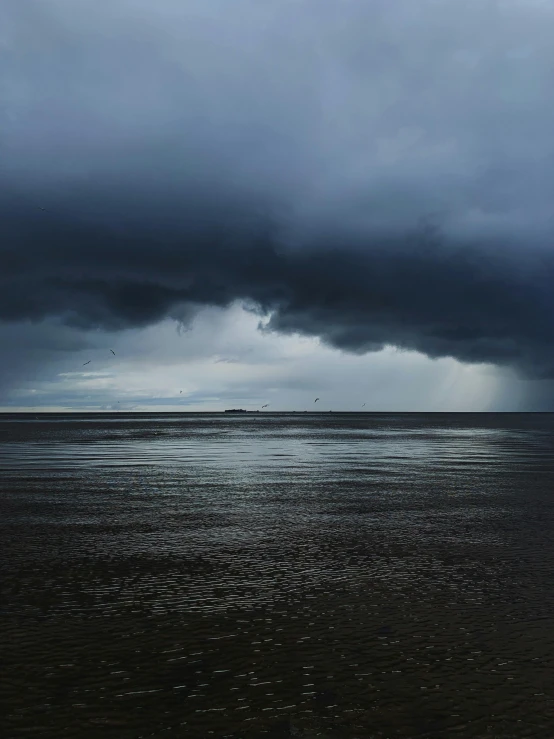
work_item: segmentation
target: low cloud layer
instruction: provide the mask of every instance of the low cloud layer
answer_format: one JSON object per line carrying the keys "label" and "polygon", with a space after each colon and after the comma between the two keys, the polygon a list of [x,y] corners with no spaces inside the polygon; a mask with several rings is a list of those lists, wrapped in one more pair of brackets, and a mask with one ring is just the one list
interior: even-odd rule
{"label": "low cloud layer", "polygon": [[[35,352],[23,354],[16,373],[11,373],[11,389],[3,393],[0,372],[0,410],[24,408],[36,410],[126,410],[219,411],[232,407],[278,411],[304,410],[335,411],[383,411],[516,410],[530,406],[511,376],[502,377],[490,366],[465,365],[448,358],[431,361],[421,354],[390,349],[363,355],[342,352],[323,345],[317,339],[258,331],[258,317],[236,306],[228,310],[207,309],[199,313],[189,330],[178,335],[171,319],[142,329],[129,329],[107,335],[101,331],[83,331],[47,321],[37,325],[23,323],[16,325],[24,346],[32,345],[32,339],[49,336],[48,355],[38,340]],[[13,339],[6,331],[0,324],[1,346]],[[87,338],[83,348],[72,346],[72,341]]]}
{"label": "low cloud layer", "polygon": [[102,4],[64,0],[5,0],[0,11],[2,171],[0,175],[0,320],[8,323],[57,317],[74,328],[115,331],[151,325],[171,315],[186,324],[201,307],[243,303],[259,314],[262,330],[314,336],[346,352],[365,353],[391,345],[437,357],[509,365],[532,377],[554,377],[554,303],[553,292],[554,100],[550,93],[554,70],[554,52],[550,40],[554,9],[549,3],[404,0],[381,2],[166,0]]}

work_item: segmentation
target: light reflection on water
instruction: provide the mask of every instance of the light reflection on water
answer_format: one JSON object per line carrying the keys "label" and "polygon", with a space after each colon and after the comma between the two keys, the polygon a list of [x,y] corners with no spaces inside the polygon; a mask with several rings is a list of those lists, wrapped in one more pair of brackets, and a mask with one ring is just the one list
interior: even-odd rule
{"label": "light reflection on water", "polygon": [[42,727],[42,736],[97,736],[102,726],[118,726],[118,736],[157,735],[166,726],[177,736],[306,736],[349,737],[382,736],[550,736],[554,730],[554,598],[551,587],[554,571],[553,516],[554,418],[549,415],[256,414],[244,417],[115,414],[107,416],[0,417],[0,491],[2,652],[16,671],[0,683],[8,708],[10,732]]}
{"label": "light reflection on water", "polygon": [[[0,470],[66,470],[78,467],[190,465],[197,463],[214,467],[238,468],[243,464],[242,456],[247,456],[249,465],[261,470],[267,467],[282,467],[285,459],[297,465],[317,465],[319,475],[322,465],[329,472],[349,461],[389,468],[392,462],[402,475],[402,466],[426,468],[429,464],[497,465],[509,460],[532,460],[551,448],[552,439],[548,431],[534,428],[533,432],[511,428],[482,428],[470,425],[466,428],[441,428],[426,424],[418,429],[413,422],[392,428],[379,416],[364,418],[353,416],[357,425],[352,429],[347,416],[335,414],[332,422],[312,414],[300,423],[289,415],[294,425],[288,426],[282,416],[246,418],[183,417],[164,421],[162,416],[138,420],[120,415],[93,424],[66,416],[40,422],[29,420],[30,434],[20,433],[14,438],[0,442]],[[64,424],[56,432],[51,423]]]}

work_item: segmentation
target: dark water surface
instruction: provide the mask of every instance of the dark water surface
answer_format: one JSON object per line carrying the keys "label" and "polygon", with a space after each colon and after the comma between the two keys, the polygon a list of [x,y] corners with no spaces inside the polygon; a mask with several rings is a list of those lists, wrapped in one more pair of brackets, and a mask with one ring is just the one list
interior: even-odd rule
{"label": "dark water surface", "polygon": [[545,414],[333,414],[274,415],[96,415],[0,416],[0,661],[0,719],[5,737],[254,737],[554,737],[554,415]]}

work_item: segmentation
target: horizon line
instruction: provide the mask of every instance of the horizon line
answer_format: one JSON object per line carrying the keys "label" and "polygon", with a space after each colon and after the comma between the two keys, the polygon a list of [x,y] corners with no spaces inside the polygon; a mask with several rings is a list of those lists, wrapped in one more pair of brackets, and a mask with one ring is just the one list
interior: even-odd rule
{"label": "horizon line", "polygon": [[242,416],[255,414],[264,415],[287,415],[294,414],[327,415],[331,413],[343,415],[387,415],[396,414],[400,415],[463,414],[553,414],[554,410],[534,411],[520,410],[516,411],[504,410],[476,410],[468,411],[452,410],[404,411],[398,410],[382,411],[361,411],[323,410],[319,411],[303,410],[264,411],[258,410],[249,410],[243,413],[230,413],[224,410],[210,411],[188,411],[116,410],[83,410],[65,409],[56,411],[24,410],[11,411],[7,410],[0,410],[0,416],[9,415],[71,415],[76,414],[89,415],[208,415]]}

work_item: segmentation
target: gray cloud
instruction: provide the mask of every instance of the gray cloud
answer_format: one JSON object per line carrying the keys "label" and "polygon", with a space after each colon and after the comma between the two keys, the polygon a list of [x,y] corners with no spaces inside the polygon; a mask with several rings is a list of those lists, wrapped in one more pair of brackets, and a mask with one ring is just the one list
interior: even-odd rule
{"label": "gray cloud", "polygon": [[59,317],[74,328],[116,330],[150,325],[171,314],[186,321],[203,305],[228,306],[239,299],[260,313],[265,330],[311,334],[338,348],[357,353],[377,350],[388,344],[466,361],[510,364],[534,376],[554,376],[552,200],[554,193],[554,101],[549,93],[554,75],[554,56],[549,37],[554,9],[546,3],[433,2],[429,0],[261,2],[170,1],[93,3],[64,0],[7,0],[0,11],[2,172],[0,186],[0,321],[9,322]]}

